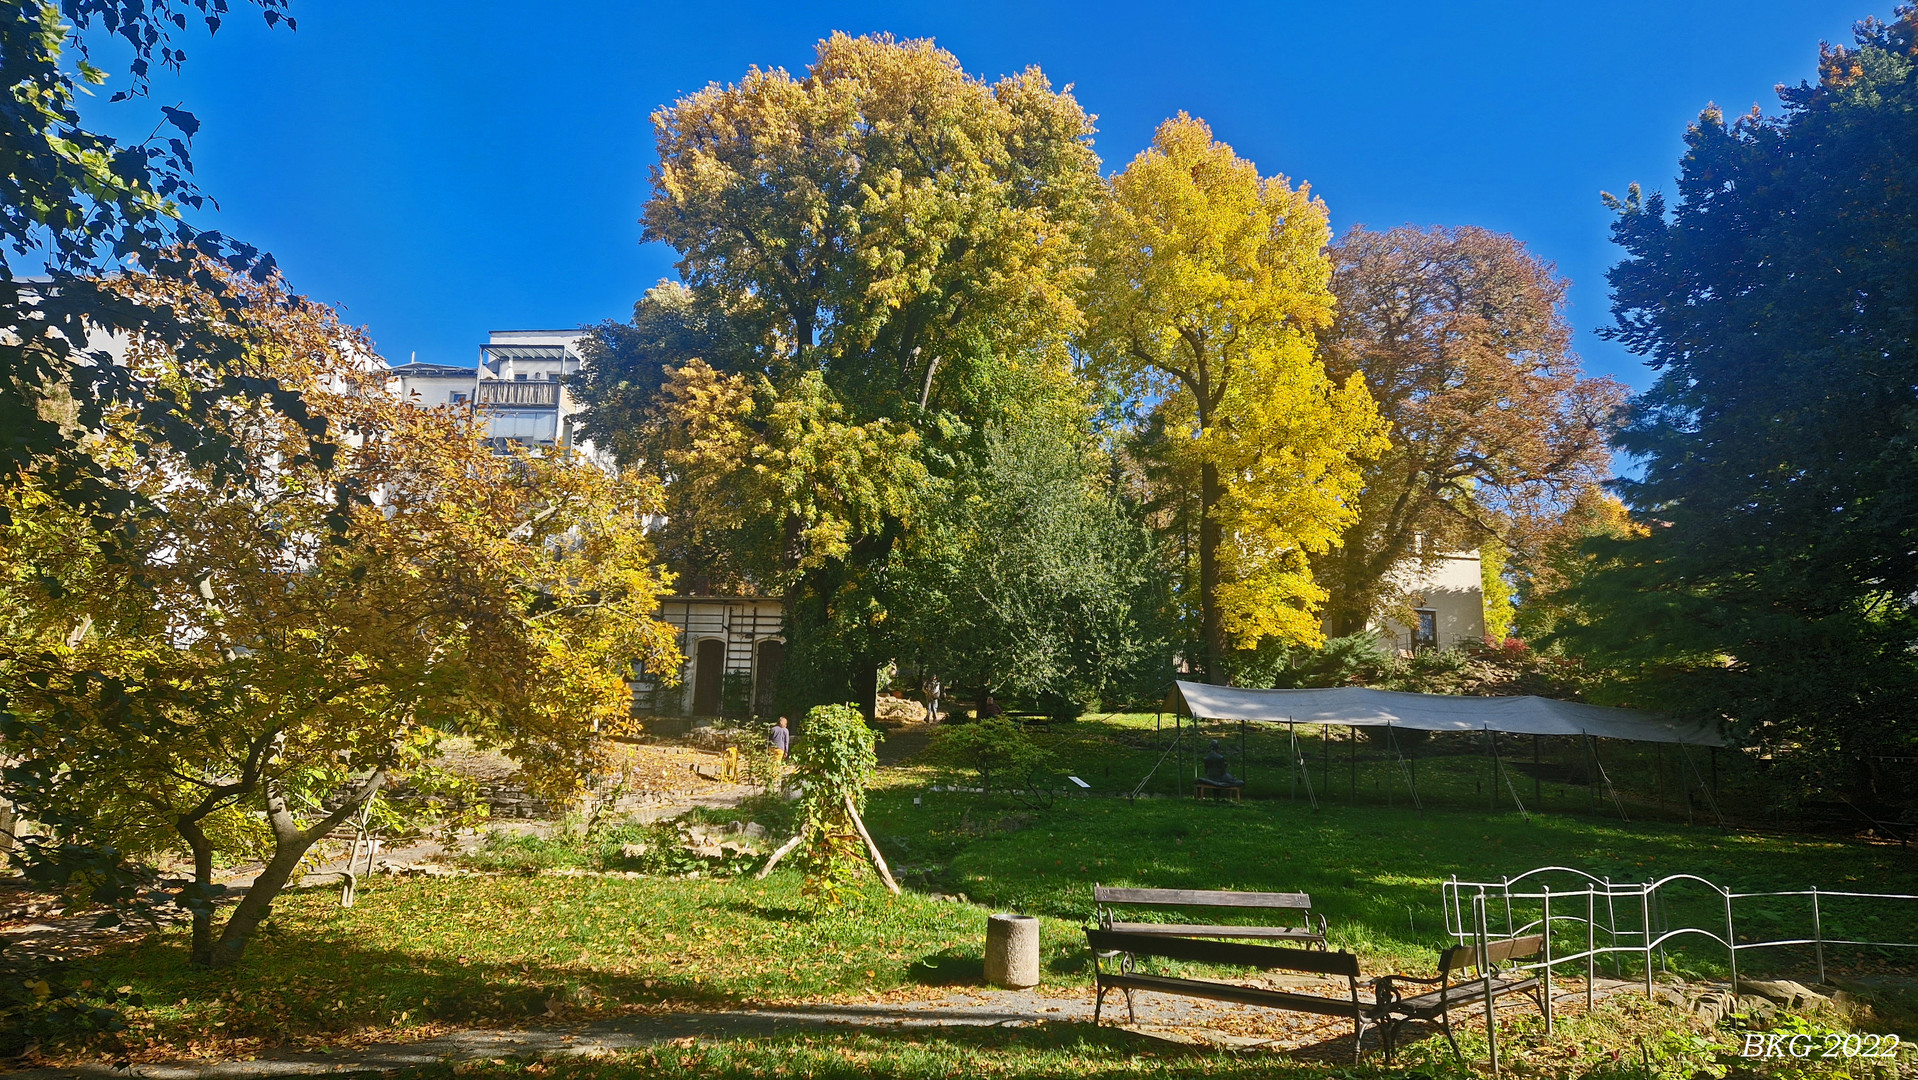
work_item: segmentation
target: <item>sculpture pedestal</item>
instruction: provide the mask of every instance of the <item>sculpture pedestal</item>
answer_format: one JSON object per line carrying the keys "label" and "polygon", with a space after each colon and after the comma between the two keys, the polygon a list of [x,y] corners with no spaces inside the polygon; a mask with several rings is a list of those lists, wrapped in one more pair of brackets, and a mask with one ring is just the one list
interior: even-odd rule
{"label": "sculpture pedestal", "polygon": [[1008,914],[994,914],[989,917],[986,938],[984,962],[986,981],[992,985],[1012,989],[1025,989],[1039,984],[1040,928],[1037,917]]}

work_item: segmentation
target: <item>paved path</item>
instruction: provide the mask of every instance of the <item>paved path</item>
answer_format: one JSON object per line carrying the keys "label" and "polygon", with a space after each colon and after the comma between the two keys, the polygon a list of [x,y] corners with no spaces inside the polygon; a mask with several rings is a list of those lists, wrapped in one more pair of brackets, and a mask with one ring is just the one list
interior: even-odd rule
{"label": "paved path", "polygon": [[[1054,1023],[1086,1023],[1092,1020],[1093,1000],[1090,991],[1053,995],[1040,992],[965,989],[934,999],[644,1015],[517,1029],[471,1029],[408,1044],[380,1044],[334,1053],[283,1053],[249,1061],[148,1063],[125,1073],[104,1064],[0,1072],[9,1080],[102,1080],[132,1076],[163,1080],[272,1080],[276,1078],[378,1073],[451,1061],[612,1053],[690,1038],[711,1041],[847,1029],[895,1031],[974,1027],[1016,1028]],[[1352,1059],[1351,1029],[1346,1023],[1321,1017],[1154,994],[1137,995],[1138,1024],[1126,1026],[1138,1034],[1181,1043],[1242,1048],[1265,1047],[1312,1059],[1342,1062]],[[1106,1024],[1126,1018],[1123,997],[1108,994]],[[1640,984],[1600,979],[1599,997],[1630,991]],[[1582,992],[1554,995],[1564,1009],[1582,1009]],[[1324,987],[1297,987],[1324,993]]]}

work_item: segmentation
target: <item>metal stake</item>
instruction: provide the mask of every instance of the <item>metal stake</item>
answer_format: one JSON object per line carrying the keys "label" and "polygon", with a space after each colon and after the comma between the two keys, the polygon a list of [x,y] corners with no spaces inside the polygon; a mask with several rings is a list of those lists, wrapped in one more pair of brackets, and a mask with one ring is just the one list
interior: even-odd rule
{"label": "metal stake", "polygon": [[1595,924],[1595,894],[1589,882],[1586,889],[1587,899],[1587,934],[1586,951],[1587,967],[1586,996],[1587,1014],[1591,1012],[1594,1006],[1594,994],[1596,963]]}
{"label": "metal stake", "polygon": [[1826,976],[1822,934],[1822,925],[1820,904],[1818,891],[1815,886],[1811,889],[1812,907],[1816,958],[1819,978],[1821,985],[1825,982]]}
{"label": "metal stake", "polygon": [[1543,899],[1542,923],[1544,952],[1544,982],[1543,991],[1544,1013],[1546,1033],[1548,1037],[1553,1034],[1552,987],[1552,930],[1551,897],[1549,886],[1542,886]]}
{"label": "metal stake", "polygon": [[1640,886],[1644,936],[1645,970],[1644,975],[1646,995],[1649,1001],[1653,996],[1653,934],[1651,918],[1651,889],[1649,885]]}
{"label": "metal stake", "polygon": [[1489,941],[1484,898],[1482,891],[1475,899],[1475,917],[1478,942],[1478,958],[1482,982],[1486,1028],[1491,1074],[1495,1078],[1499,1076],[1499,1070],[1494,995],[1492,988],[1491,964],[1489,960]]}
{"label": "metal stake", "polygon": [[1727,889],[1721,889],[1724,895],[1727,930],[1727,939],[1732,993],[1736,996],[1738,982],[1735,931],[1733,920],[1732,901],[1732,892]]}

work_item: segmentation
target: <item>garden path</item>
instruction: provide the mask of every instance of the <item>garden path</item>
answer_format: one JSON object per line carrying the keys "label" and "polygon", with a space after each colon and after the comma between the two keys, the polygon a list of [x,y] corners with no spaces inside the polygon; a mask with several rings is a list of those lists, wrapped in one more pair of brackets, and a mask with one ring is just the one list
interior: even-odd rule
{"label": "garden path", "polygon": [[[1090,990],[1058,992],[958,988],[926,1000],[898,1000],[893,994],[870,1001],[717,1011],[678,1011],[518,1029],[474,1028],[408,1044],[378,1044],[326,1053],[281,1053],[249,1061],[146,1063],[124,1072],[104,1063],[0,1072],[10,1080],[58,1080],[137,1076],[154,1080],[253,1080],[393,1071],[443,1062],[604,1054],[680,1041],[712,1042],[818,1031],[861,1029],[904,1031],[972,1027],[1011,1027],[1091,1022],[1094,1001]],[[1297,1057],[1342,1062],[1351,1060],[1350,1026],[1321,1017],[1154,994],[1137,996],[1139,1023],[1129,1029],[1144,1036],[1186,1044],[1281,1050]],[[1601,998],[1643,987],[1641,983],[1600,979],[1595,993]],[[1572,1013],[1582,1008],[1583,990],[1556,994],[1557,1007]],[[1124,1000],[1109,994],[1107,1024],[1124,1015]],[[1368,1038],[1368,1054],[1377,1046]]]}

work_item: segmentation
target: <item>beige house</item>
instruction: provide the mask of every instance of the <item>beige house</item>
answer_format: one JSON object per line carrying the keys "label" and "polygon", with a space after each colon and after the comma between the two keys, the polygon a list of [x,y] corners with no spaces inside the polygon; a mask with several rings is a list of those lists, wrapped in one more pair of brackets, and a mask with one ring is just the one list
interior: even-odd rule
{"label": "beige house", "polygon": [[1390,618],[1374,619],[1367,627],[1384,633],[1402,651],[1451,648],[1462,644],[1483,642],[1485,633],[1484,595],[1479,552],[1441,554],[1433,565],[1408,564],[1395,573],[1396,583],[1410,601],[1412,623]]}

